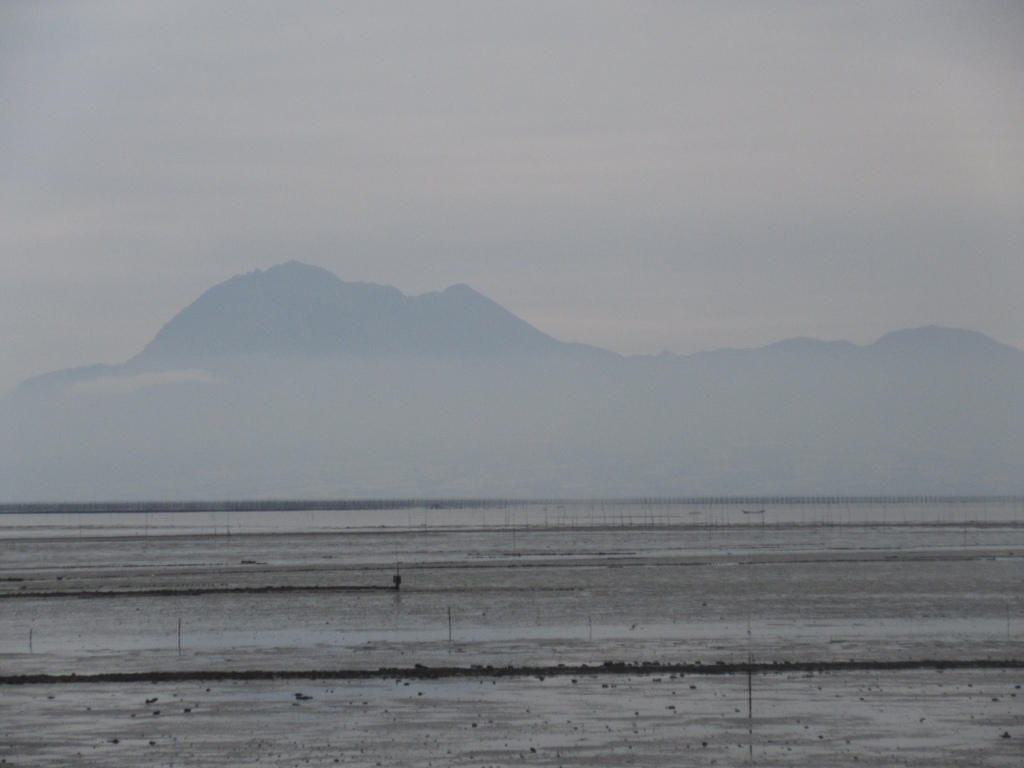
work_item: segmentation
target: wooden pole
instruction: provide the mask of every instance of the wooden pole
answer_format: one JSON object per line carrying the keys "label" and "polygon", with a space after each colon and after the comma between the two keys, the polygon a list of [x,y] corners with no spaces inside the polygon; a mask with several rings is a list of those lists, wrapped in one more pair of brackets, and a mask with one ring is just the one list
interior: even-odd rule
{"label": "wooden pole", "polygon": [[[747,672],[748,682],[748,751],[749,761],[753,763],[753,737],[752,692],[752,641],[751,618],[748,610],[747,624],[748,644],[748,668]],[[749,577],[749,566],[748,568],[748,579]]]}
{"label": "wooden pole", "polygon": [[753,741],[752,700],[752,662],[748,657],[748,735],[749,753],[750,761],[752,762]]}

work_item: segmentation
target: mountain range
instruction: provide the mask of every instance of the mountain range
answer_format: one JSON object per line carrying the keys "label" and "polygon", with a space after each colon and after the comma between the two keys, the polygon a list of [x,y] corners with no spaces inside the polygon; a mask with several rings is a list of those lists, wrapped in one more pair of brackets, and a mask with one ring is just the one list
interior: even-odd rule
{"label": "mountain range", "polygon": [[410,297],[392,287],[346,282],[321,268],[291,262],[238,276],[212,288],[170,320],[141,352],[124,363],[65,370],[31,378],[0,404],[0,501],[383,496],[591,497],[753,494],[1004,494],[1024,491],[1024,353],[975,332],[933,326],[889,333],[869,346],[795,338],[757,349],[625,357],[600,348],[557,341],[465,285]]}

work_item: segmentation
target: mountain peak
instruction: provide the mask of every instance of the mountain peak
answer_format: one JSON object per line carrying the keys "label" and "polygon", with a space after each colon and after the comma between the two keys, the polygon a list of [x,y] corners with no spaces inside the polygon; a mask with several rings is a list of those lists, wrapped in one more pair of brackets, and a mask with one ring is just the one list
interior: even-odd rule
{"label": "mountain peak", "polygon": [[922,327],[888,332],[868,348],[888,354],[981,355],[1008,355],[1019,354],[1019,350],[999,342],[979,332],[963,329],[930,325]]}
{"label": "mountain peak", "polygon": [[248,274],[257,275],[263,274],[272,275],[302,275],[315,276],[321,279],[334,280],[339,280],[336,276],[328,270],[324,268],[304,263],[293,259],[270,267],[264,271],[257,269]]}
{"label": "mountain peak", "polygon": [[468,284],[460,283],[448,287],[441,293],[453,294],[476,295],[481,295],[473,289]]}
{"label": "mountain peak", "polygon": [[354,354],[374,356],[392,354],[467,354],[540,351],[557,348],[560,344],[464,284],[411,298],[391,286],[343,281],[330,271],[296,261],[290,262],[236,276],[210,289],[168,322],[133,362],[145,366],[192,363],[219,356],[275,353],[295,355]]}

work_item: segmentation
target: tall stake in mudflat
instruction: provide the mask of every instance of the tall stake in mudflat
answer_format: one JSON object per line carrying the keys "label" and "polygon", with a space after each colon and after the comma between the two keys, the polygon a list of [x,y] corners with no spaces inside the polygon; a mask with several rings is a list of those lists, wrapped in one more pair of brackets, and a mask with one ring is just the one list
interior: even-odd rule
{"label": "tall stake in mudflat", "polygon": [[752,732],[753,728],[752,715],[752,661],[748,655],[748,740],[749,758],[752,763],[753,737]]}
{"label": "tall stake in mudflat", "polygon": [[181,619],[180,616],[178,620],[177,639],[177,645],[178,655],[181,656]]}
{"label": "tall stake in mudflat", "polygon": [[753,763],[753,731],[752,708],[752,642],[751,621],[749,611],[748,614],[748,626],[747,630],[748,638],[748,667],[747,671],[748,683],[748,749],[749,761]]}

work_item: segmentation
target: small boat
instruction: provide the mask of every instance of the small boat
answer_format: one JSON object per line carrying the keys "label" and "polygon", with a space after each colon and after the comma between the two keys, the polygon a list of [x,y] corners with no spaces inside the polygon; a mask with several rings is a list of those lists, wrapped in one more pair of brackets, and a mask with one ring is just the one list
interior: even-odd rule
{"label": "small boat", "polygon": [[763,509],[759,509],[761,510],[741,510],[743,514],[764,514],[765,510]]}

